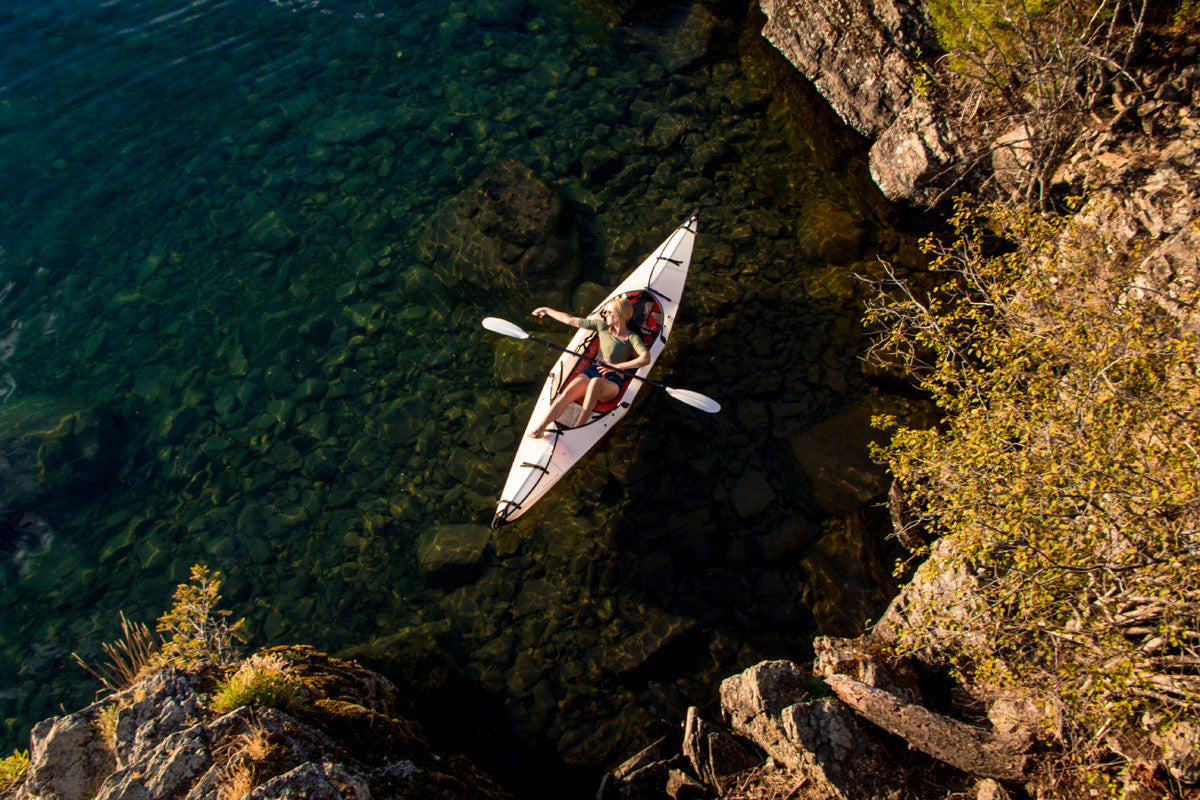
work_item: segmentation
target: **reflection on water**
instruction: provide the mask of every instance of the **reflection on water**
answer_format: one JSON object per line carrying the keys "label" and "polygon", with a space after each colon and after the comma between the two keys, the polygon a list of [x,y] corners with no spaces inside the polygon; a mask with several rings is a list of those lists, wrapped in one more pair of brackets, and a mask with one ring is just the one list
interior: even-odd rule
{"label": "reflection on water", "polygon": [[[803,654],[814,623],[803,556],[824,530],[786,441],[866,391],[859,369],[855,271],[908,247],[867,178],[859,146],[741,18],[721,17],[700,2],[626,22],[530,0],[401,3],[142,0],[101,5],[62,0],[0,12],[7,57],[0,70],[0,217],[0,348],[0,447],[63,453],[61,471],[18,493],[0,521],[12,559],[0,579],[0,675],[0,712],[11,748],[37,719],[87,701],[94,687],[66,654],[95,655],[123,609],[132,620],[153,620],[196,561],[224,572],[226,603],[247,619],[256,644],[301,642],[381,660],[412,679],[486,697],[505,726],[572,764],[601,764],[712,693],[716,679],[760,655]],[[496,343],[477,323],[492,314],[529,326],[534,297],[473,298],[418,254],[420,226],[495,159],[518,158],[564,194],[584,250],[584,283],[612,286],[695,205],[703,212],[688,294],[657,377],[717,397],[727,410],[716,418],[649,394],[616,433],[529,514],[447,569],[421,557],[419,540],[471,538],[489,515],[551,352]],[[48,547],[12,532],[28,512],[57,531]]]}

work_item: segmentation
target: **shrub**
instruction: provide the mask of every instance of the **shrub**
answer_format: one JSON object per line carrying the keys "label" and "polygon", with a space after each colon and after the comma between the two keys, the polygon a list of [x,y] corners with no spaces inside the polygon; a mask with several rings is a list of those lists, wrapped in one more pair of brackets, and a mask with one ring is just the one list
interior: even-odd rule
{"label": "shrub", "polygon": [[[955,540],[957,559],[949,568],[967,569],[980,582],[977,613],[950,618],[934,597],[914,618],[926,621],[908,632],[907,646],[949,649],[968,678],[1037,691],[1061,700],[1074,754],[1096,751],[1109,735],[1151,719],[1193,718],[1200,691],[1200,484],[1200,357],[1196,338],[1158,307],[1130,291],[1132,255],[1079,220],[1049,220],[1028,211],[975,211],[960,203],[951,244],[928,243],[934,267],[946,279],[935,290],[920,293],[899,279],[880,284],[867,318],[880,327],[874,348],[899,356],[948,417],[934,430],[895,429],[890,445],[879,451],[926,526]],[[957,632],[953,639],[938,640],[937,630]]]}
{"label": "shrub", "polygon": [[107,664],[90,664],[76,653],[71,655],[79,666],[99,680],[105,689],[115,692],[133,685],[150,671],[166,666],[188,669],[211,663],[219,667],[230,663],[237,655],[233,640],[245,638],[243,621],[229,622],[230,612],[216,609],[219,600],[220,574],[196,564],[191,571],[191,582],[177,586],[172,598],[172,606],[156,621],[157,637],[144,623],[132,623],[121,613],[121,637],[114,642],[101,644],[101,650],[107,657]]}
{"label": "shrub", "polygon": [[1059,168],[1080,138],[1093,111],[1110,99],[1115,79],[1135,85],[1127,70],[1143,39],[1150,0],[931,0],[930,12],[939,41],[946,53],[936,73],[945,99],[954,103],[945,120],[957,130],[974,164],[988,165],[998,154],[1004,165],[994,187],[1000,193],[1048,210],[1051,200],[1050,187]]}
{"label": "shrub", "polygon": [[26,779],[30,766],[30,757],[28,751],[14,751],[12,755],[0,760],[0,792],[5,792],[20,786]]}
{"label": "shrub", "polygon": [[305,693],[298,679],[287,672],[287,662],[277,655],[257,655],[251,657],[217,687],[212,703],[213,710],[220,715],[243,706],[270,707],[286,710],[296,708]]}

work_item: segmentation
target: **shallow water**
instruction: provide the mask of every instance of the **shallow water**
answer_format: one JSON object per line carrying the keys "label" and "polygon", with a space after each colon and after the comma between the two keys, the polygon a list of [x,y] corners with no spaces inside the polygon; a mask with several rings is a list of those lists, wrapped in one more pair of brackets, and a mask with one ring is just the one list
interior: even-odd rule
{"label": "shallow water", "polygon": [[[117,611],[152,622],[197,561],[224,572],[226,605],[248,621],[254,644],[302,642],[372,658],[413,681],[488,709],[524,751],[594,769],[711,698],[718,678],[763,655],[803,655],[815,626],[811,551],[841,530],[816,509],[786,441],[864,394],[854,273],[911,245],[866,177],[862,146],[757,35],[756,20],[735,2],[713,11],[681,2],[621,21],[595,3],[476,0],[457,2],[61,1],[9,4],[0,14],[0,249],[0,393],[7,420],[79,410],[101,435],[97,481],[33,508],[5,509],[7,525],[32,512],[48,526],[0,576],[0,708],[5,748],[23,745],[33,721],[88,701],[96,685],[67,658],[72,650],[92,658],[117,627]],[[505,316],[529,328],[536,298],[478,298],[441,279],[417,248],[422,224],[493,160],[519,158],[566,195],[586,253],[583,281],[612,286],[697,205],[701,230],[675,337],[656,370],[660,381],[714,395],[727,409],[714,418],[650,393],[603,444],[526,517],[498,533],[474,573],[430,582],[416,564],[417,538],[438,526],[488,521],[537,384],[497,382],[495,338],[479,327],[481,316]],[[539,375],[555,358],[531,344],[519,353]]]}

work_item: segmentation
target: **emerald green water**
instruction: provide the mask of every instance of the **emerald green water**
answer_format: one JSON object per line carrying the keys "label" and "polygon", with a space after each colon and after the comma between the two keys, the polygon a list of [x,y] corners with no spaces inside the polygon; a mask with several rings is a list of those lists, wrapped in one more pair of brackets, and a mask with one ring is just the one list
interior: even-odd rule
{"label": "emerald green water", "polygon": [[[862,147],[757,34],[757,21],[741,3],[671,4],[620,20],[597,3],[478,0],[451,2],[10,2],[0,14],[0,333],[1,421],[8,430],[76,414],[96,446],[66,453],[51,468],[88,477],[9,509],[0,592],[0,747],[24,746],[36,720],[86,703],[97,687],[68,654],[94,658],[117,629],[117,612],[152,623],[195,562],[223,572],[226,606],[247,620],[255,645],[300,642],[370,658],[438,697],[473,698],[520,751],[593,770],[711,698],[718,679],[762,656],[803,656],[816,625],[812,552],[836,526],[816,509],[787,439],[834,414],[868,389],[860,371],[855,272],[910,245],[867,178]],[[657,378],[719,398],[726,410],[715,418],[649,394],[609,440],[519,523],[500,531],[472,575],[431,582],[416,563],[416,539],[438,526],[488,522],[537,386],[497,380],[495,338],[478,325],[482,316],[504,316],[528,327],[539,298],[471,298],[453,289],[417,251],[422,224],[497,158],[521,159],[566,196],[587,257],[583,279],[606,287],[625,274],[696,205],[703,213],[687,296]],[[555,357],[531,344],[519,353],[541,375]]]}

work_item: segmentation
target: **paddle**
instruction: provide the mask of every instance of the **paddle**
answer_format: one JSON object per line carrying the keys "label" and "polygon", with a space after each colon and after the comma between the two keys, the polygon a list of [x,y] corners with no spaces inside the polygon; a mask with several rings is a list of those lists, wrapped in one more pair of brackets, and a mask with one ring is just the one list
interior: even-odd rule
{"label": "paddle", "polygon": [[[720,404],[712,398],[694,391],[673,388],[624,370],[617,370],[627,376],[664,390],[671,397],[684,403],[709,413],[718,413],[721,409]],[[482,324],[485,329],[507,336],[519,339],[528,339],[561,351],[570,353],[595,362],[596,359],[577,353],[552,342],[531,335],[515,324],[501,318],[487,317],[482,320]]]}

